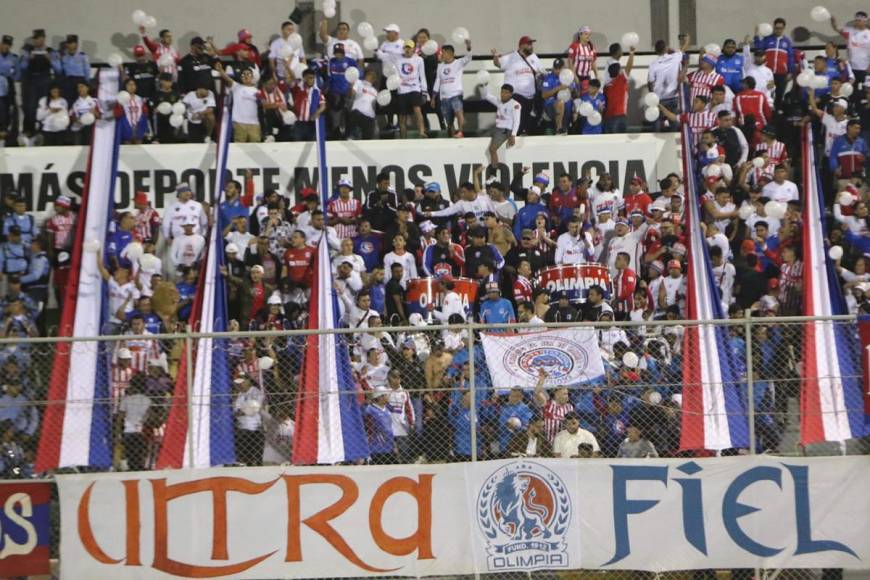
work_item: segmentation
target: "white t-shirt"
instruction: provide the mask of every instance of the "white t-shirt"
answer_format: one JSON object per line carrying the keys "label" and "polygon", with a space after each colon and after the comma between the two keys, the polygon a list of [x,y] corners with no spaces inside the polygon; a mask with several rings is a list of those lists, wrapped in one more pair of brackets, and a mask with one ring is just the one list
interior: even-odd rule
{"label": "white t-shirt", "polygon": [[499,98],[487,93],[484,98],[496,107],[497,111],[496,124],[496,128],[510,131],[512,135],[517,136],[521,119],[521,106],[514,98],[504,102]]}
{"label": "white t-shirt", "polygon": [[733,264],[727,262],[719,266],[712,269],[715,282],[721,293],[722,299],[723,309],[727,310],[733,300],[733,289],[736,276],[736,270]]}
{"label": "white t-shirt", "polygon": [[665,290],[666,304],[670,306],[677,304],[685,296],[686,290],[686,285],[684,276],[682,275],[676,278],[669,275],[661,279]]}
{"label": "white t-shirt", "polygon": [[126,301],[123,311],[125,315],[128,314],[134,310],[135,302],[140,296],[140,293],[133,282],[127,282],[121,286],[114,278],[110,278],[108,282],[109,298],[109,311],[111,323],[119,323],[123,322],[116,317],[116,313]]}
{"label": "white t-shirt", "polygon": [[849,62],[853,70],[865,71],[870,65],[870,28],[860,30],[851,26],[844,26],[843,31],[847,36],[847,43]]}
{"label": "white t-shirt", "polygon": [[199,234],[194,234],[190,236],[184,235],[174,238],[171,247],[171,260],[174,265],[192,266],[201,258],[205,243],[205,238]]}
{"label": "white t-shirt", "polygon": [[378,91],[370,82],[363,80],[359,80],[353,85],[354,95],[354,99],[352,105],[352,110],[358,111],[367,117],[371,118],[375,118],[376,114],[375,109],[375,105]]}
{"label": "white t-shirt", "polygon": [[197,96],[196,91],[191,91],[185,95],[182,101],[187,106],[187,111],[186,115],[189,123],[198,124],[202,124],[201,114],[209,108],[213,109],[216,105],[215,98],[213,92],[209,90],[206,96],[201,98]]}
{"label": "white t-shirt", "polygon": [[162,226],[164,238],[176,237],[184,235],[182,224],[191,216],[199,220],[200,227],[197,233],[205,233],[208,220],[200,203],[192,199],[184,203],[177,201],[174,202],[164,210],[164,218]]}
{"label": "white t-shirt", "polygon": [[227,243],[234,243],[239,249],[239,254],[241,257],[248,246],[250,242],[254,237],[251,233],[247,232],[243,233],[236,231],[231,231],[224,238]]}
{"label": "white t-shirt", "polygon": [[146,269],[140,266],[137,275],[140,287],[141,295],[149,297],[153,295],[152,285],[152,278],[154,274],[162,274],[162,260],[158,257],[151,254],[154,258],[154,263],[151,269]]}
{"label": "white t-shirt", "polygon": [[545,73],[545,71],[537,55],[533,54],[524,58],[516,51],[509,54],[501,56],[499,60],[500,69],[505,72],[504,82],[512,85],[516,94],[526,98],[530,98],[534,97],[536,86],[536,75]]}
{"label": "white t-shirt", "polygon": [[560,431],[555,437],[553,445],[553,452],[555,457],[570,458],[578,454],[578,445],[585,444],[591,445],[594,452],[600,452],[600,448],[596,438],[592,433],[580,427],[577,432],[572,434],[565,430]]}
{"label": "white t-shirt", "polygon": [[127,395],[120,401],[120,412],[124,413],[124,433],[138,433],[142,432],[145,418],[152,403],[150,398],[146,395],[139,393],[137,394]]}
{"label": "white t-shirt", "polygon": [[73,103],[71,111],[75,116],[76,120],[71,126],[71,131],[80,131],[84,126],[79,122],[79,118],[86,113],[93,113],[98,104],[96,99],[90,96],[84,97],[85,98],[80,97]]}
{"label": "white t-shirt", "polygon": [[262,409],[265,399],[265,397],[258,387],[252,386],[246,392],[238,394],[234,402],[234,411],[242,411],[236,417],[237,426],[241,429],[246,430],[255,431],[259,430],[262,424],[262,418],[259,412],[252,415],[245,413],[244,410],[250,405],[249,401],[255,401],[259,403]]}
{"label": "white t-shirt", "polygon": [[384,268],[385,272],[391,272],[392,265],[396,263],[401,264],[403,268],[403,276],[401,280],[401,284],[403,288],[407,288],[407,282],[411,279],[418,278],[415,256],[410,252],[406,250],[401,256],[394,252],[390,252],[384,256]]}
{"label": "white t-shirt", "polygon": [[[279,56],[281,48],[285,46],[292,48],[289,42],[279,35],[270,45],[270,59],[280,61],[281,57]],[[304,48],[300,46],[299,48],[295,49],[291,58],[295,57],[300,60],[305,58]],[[285,78],[285,72],[283,66],[275,66],[275,71],[278,77],[282,79]]]}
{"label": "white t-shirt", "polygon": [[258,110],[258,89],[254,86],[249,86],[236,82],[232,85],[233,99],[232,122],[248,125],[259,125]]}
{"label": "white t-shirt", "polygon": [[462,78],[463,70],[471,60],[472,56],[469,52],[461,58],[455,59],[450,63],[440,63],[437,68],[435,84],[432,90],[438,93],[441,99],[448,99],[457,96],[463,96],[463,91]]}
{"label": "white t-shirt", "polygon": [[829,155],[834,141],[837,137],[846,133],[846,128],[849,118],[845,115],[842,120],[837,121],[834,116],[826,112],[821,118],[821,122],[825,129],[825,155]]}
{"label": "white t-shirt", "polygon": [[329,36],[326,45],[326,55],[329,60],[334,57],[334,48],[336,44],[342,44],[345,50],[345,56],[353,59],[360,60],[364,58],[363,50],[357,41],[349,38],[344,40],[340,40],[334,36]]}
{"label": "white t-shirt", "polygon": [[395,41],[391,41],[385,40],[376,51],[376,55],[378,59],[384,62],[391,62],[395,63],[403,54],[404,40],[398,39]]}
{"label": "white t-shirt", "polygon": [[428,87],[425,75],[425,67],[423,59],[419,56],[415,55],[410,57],[399,57],[395,62],[401,83],[398,89],[398,94],[406,94],[414,92],[428,92]]}
{"label": "white t-shirt", "polygon": [[786,179],[782,184],[778,184],[774,181],[766,184],[762,190],[762,195],[769,198],[773,201],[785,203],[791,201],[797,201],[799,198],[799,192],[796,184]]}
{"label": "white t-shirt", "polygon": [[653,86],[653,92],[661,99],[668,99],[677,97],[678,78],[682,63],[683,54],[680,50],[657,57],[649,66],[648,73],[648,80]]}

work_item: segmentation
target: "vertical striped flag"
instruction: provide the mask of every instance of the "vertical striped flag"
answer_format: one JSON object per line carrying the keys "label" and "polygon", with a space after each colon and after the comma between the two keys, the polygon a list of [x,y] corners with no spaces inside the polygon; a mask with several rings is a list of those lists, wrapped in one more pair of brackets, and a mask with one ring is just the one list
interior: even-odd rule
{"label": "vertical striped flag", "polygon": [[[706,449],[717,450],[748,447],[748,423],[745,399],[741,396],[741,380],[735,356],[727,346],[729,329],[723,326],[703,325],[688,325],[683,340],[683,381],[681,449],[688,450]],[[700,227],[700,200],[698,196],[693,152],[687,144],[692,143],[688,124],[682,124],[682,158],[686,192],[686,235],[688,240],[687,265],[687,319],[695,321],[725,319],[712,270],[708,248]]]}
{"label": "vertical striped flag", "polygon": [[[296,408],[296,424],[293,445],[293,464],[330,464],[355,461],[369,456],[369,449],[352,375],[346,334],[316,334],[307,336]],[[338,301],[334,290],[327,238],[325,232],[318,243],[314,277],[309,305],[309,330],[337,328],[339,316]],[[322,115],[317,121],[317,145],[321,206],[325,208],[329,198],[325,121]]]}
{"label": "vertical striped flag", "polygon": [[[842,441],[870,434],[862,393],[859,342],[854,326],[828,321],[812,321],[805,324],[803,351],[803,377],[800,400],[801,418],[801,443],[808,444],[829,441]],[[824,317],[846,313],[845,301],[833,264],[828,257],[825,241],[823,203],[823,193],[819,180],[813,144],[811,127],[807,125],[803,130],[802,148],[803,156],[802,172],[804,188],[803,227],[803,260],[804,315]]]}
{"label": "vertical striped flag", "polygon": [[[207,467],[235,462],[235,453],[232,406],[232,377],[225,339],[201,338],[193,341],[192,360],[188,360],[186,350],[182,356],[176,380],[175,391],[164,438],[157,462],[157,468]],[[225,281],[220,271],[225,262],[223,240],[216,220],[225,185],[228,150],[232,126],[230,98],[226,96],[223,104],[218,138],[216,142],[217,153],[215,189],[212,196],[211,210],[215,218],[210,230],[206,252],[189,321],[190,327],[195,331],[206,333],[226,332],[227,328],[227,295]],[[193,366],[192,385],[188,384],[188,364]]]}
{"label": "vertical striped flag", "polygon": [[[105,469],[112,465],[111,425],[109,395],[111,344],[104,342],[63,342],[56,345],[54,364],[49,381],[48,404],[44,417],[35,466],[38,472],[67,467],[87,466]],[[108,289],[98,270],[96,253],[86,250],[86,246],[98,247],[103,252],[113,209],[113,198],[120,146],[120,134],[113,116],[107,115],[94,125],[85,181],[74,241],[70,276],[65,292],[58,336],[83,338],[99,336],[108,320]],[[102,71],[99,77],[100,101],[112,99],[117,90],[118,78],[117,71]]]}

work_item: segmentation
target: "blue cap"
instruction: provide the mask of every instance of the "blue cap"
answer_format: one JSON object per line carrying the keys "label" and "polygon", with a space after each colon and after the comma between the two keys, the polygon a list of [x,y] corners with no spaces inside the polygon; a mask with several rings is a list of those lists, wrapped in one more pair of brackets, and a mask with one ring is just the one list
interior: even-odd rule
{"label": "blue cap", "polygon": [[706,55],[703,57],[703,61],[707,63],[713,67],[715,67],[717,63],[717,59],[714,57],[710,55]]}
{"label": "blue cap", "polygon": [[425,190],[427,192],[436,192],[440,193],[441,191],[440,185],[436,182],[431,182],[427,184],[426,183]]}
{"label": "blue cap", "polygon": [[550,181],[548,177],[544,174],[542,173],[538,173],[533,179],[533,183],[541,183],[545,185],[548,185]]}
{"label": "blue cap", "polygon": [[624,219],[617,220],[615,225],[625,225],[626,227],[630,227],[630,225],[628,221]]}

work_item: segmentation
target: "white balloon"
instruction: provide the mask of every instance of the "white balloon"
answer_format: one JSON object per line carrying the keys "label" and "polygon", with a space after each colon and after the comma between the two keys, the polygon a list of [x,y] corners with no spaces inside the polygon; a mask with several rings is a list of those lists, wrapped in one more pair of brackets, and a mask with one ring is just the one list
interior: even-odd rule
{"label": "white balloon", "polygon": [[571,98],[571,94],[569,90],[567,89],[562,89],[557,92],[557,99],[562,102],[566,102],[570,100]]}
{"label": "white balloon", "polygon": [[120,90],[116,95],[116,100],[119,104],[124,105],[128,104],[130,102],[131,96],[126,90]]}
{"label": "white balloon", "polygon": [[292,32],[287,39],[287,43],[294,49],[302,48],[303,40],[300,34],[296,32]]}
{"label": "white balloon", "polygon": [[828,87],[829,83],[829,77],[825,75],[814,75],[811,84],[812,88],[819,89],[823,89]]}
{"label": "white balloon", "polygon": [[656,107],[660,104],[660,100],[657,94],[653,92],[648,92],[644,97],[644,105],[647,107]]}
{"label": "white balloon", "polygon": [[649,402],[654,405],[657,405],[661,403],[663,398],[662,397],[661,393],[657,391],[653,391],[649,396]]}
{"label": "white balloon", "polygon": [[61,112],[53,113],[52,115],[54,119],[54,124],[62,130],[64,130],[69,126],[70,122],[70,118],[68,113],[64,111],[59,111]]}
{"label": "white balloon", "polygon": [[637,368],[639,364],[639,358],[637,354],[631,351],[629,351],[623,354],[622,360],[623,364],[628,368]]}
{"label": "white balloon", "polygon": [[838,194],[837,198],[837,202],[842,206],[846,206],[846,207],[850,206],[855,202],[855,198],[849,191],[843,191]]}
{"label": "white balloon", "polygon": [[832,260],[836,261],[842,258],[844,251],[842,247],[838,245],[832,246],[829,250],[828,255]]}
{"label": "white balloon", "polygon": [[279,48],[278,53],[279,58],[286,60],[292,58],[294,51],[291,47],[285,44]]}
{"label": "white balloon", "polygon": [[133,23],[139,26],[143,26],[144,22],[147,17],[146,11],[139,9],[133,11],[131,16]]}
{"label": "white balloon", "polygon": [[243,412],[245,415],[252,416],[256,415],[260,412],[261,406],[258,400],[246,400],[243,405]]}
{"label": "white balloon", "polygon": [[107,58],[107,62],[111,67],[116,68],[120,66],[123,62],[123,56],[117,53],[113,53]]}
{"label": "white balloon", "polygon": [[652,123],[659,119],[660,114],[660,110],[656,107],[647,107],[644,112],[644,117],[646,121]]}
{"label": "white balloon", "polygon": [[125,248],[123,252],[130,261],[138,261],[144,252],[143,245],[138,242],[130,242]]}
{"label": "white balloon", "polygon": [[451,36],[452,39],[455,44],[460,45],[464,44],[466,39],[470,39],[469,32],[466,28],[462,27],[457,27],[452,31]]}
{"label": "white balloon", "polygon": [[589,101],[585,101],[579,105],[578,110],[581,116],[587,117],[595,111],[593,106]]}
{"label": "white balloon", "polygon": [[171,54],[167,53],[158,58],[157,65],[163,68],[171,66],[176,62],[174,58]]}
{"label": "white balloon", "polygon": [[168,115],[172,114],[172,103],[166,101],[162,101],[157,107],[157,112],[162,115]]}
{"label": "white balloon", "polygon": [[706,177],[720,177],[722,174],[722,167],[718,164],[714,163],[707,166],[706,171]]}
{"label": "white balloon", "polygon": [[258,67],[255,66],[249,69],[251,73],[253,78],[253,81],[256,85],[259,81],[261,76],[260,71]]}
{"label": "white balloon", "polygon": [[639,35],[635,32],[627,32],[622,36],[621,43],[624,48],[628,48],[637,47],[639,43]]}
{"label": "white balloon", "polygon": [[785,203],[773,201],[769,201],[764,205],[765,213],[768,217],[776,219],[780,219],[784,217],[786,213],[787,207]]}
{"label": "white balloon", "polygon": [[373,51],[377,50],[379,43],[377,37],[373,36],[369,36],[364,38],[363,42],[363,46],[366,50]]}
{"label": "white balloon", "polygon": [[96,119],[94,113],[87,112],[79,117],[79,121],[81,125],[86,126],[92,125]]}
{"label": "white balloon", "polygon": [[297,79],[301,79],[304,73],[307,68],[306,65],[299,61],[297,61],[291,68],[293,74]]}
{"label": "white balloon", "polygon": [[851,97],[854,91],[854,86],[850,83],[843,83],[840,90],[840,95],[847,98]]}
{"label": "white balloon", "polygon": [[345,72],[345,77],[348,83],[353,84],[359,80],[360,76],[360,70],[355,66],[350,66]]}
{"label": "white balloon", "polygon": [[488,70],[482,69],[477,72],[475,77],[477,85],[488,85],[490,78],[490,74]]}
{"label": "white balloon", "polygon": [[574,76],[573,71],[567,68],[563,68],[559,75],[559,81],[561,85],[566,86],[570,86],[574,81]]}
{"label": "white balloon", "polygon": [[773,32],[773,28],[771,24],[766,22],[761,22],[763,23],[758,24],[758,34],[763,37],[771,35]]}
{"label": "white balloon", "polygon": [[145,18],[143,25],[146,28],[152,29],[157,27],[157,19],[153,16],[150,15]]}
{"label": "white balloon", "polygon": [[714,43],[710,43],[704,47],[705,53],[717,57],[721,54],[721,48],[718,44]]}
{"label": "white balloon", "polygon": [[95,253],[99,252],[101,245],[100,241],[96,239],[91,239],[83,243],[83,249],[87,252],[91,253]]}
{"label": "white balloon", "polygon": [[765,165],[765,161],[763,157],[757,157],[753,158],[752,163],[754,167],[760,169],[764,167]]}
{"label": "white balloon", "polygon": [[293,111],[287,110],[282,113],[282,119],[285,125],[293,125],[297,121],[297,117]]}
{"label": "white balloon", "polygon": [[807,71],[802,71],[804,72],[799,73],[796,80],[797,80],[798,85],[802,87],[806,87],[810,86],[813,81],[814,76],[811,72]]}
{"label": "white balloon", "polygon": [[143,254],[139,259],[139,264],[142,270],[144,270],[147,272],[151,272],[155,271],[160,268],[162,263],[161,260],[152,254]]}
{"label": "white balloon", "polygon": [[819,22],[823,22],[830,19],[831,15],[827,8],[823,6],[815,6],[811,11],[810,15],[812,20]]}
{"label": "white balloon", "polygon": [[589,115],[587,116],[587,120],[590,125],[595,126],[599,125],[602,121],[602,116],[598,111],[594,111]]}
{"label": "white balloon", "polygon": [[368,22],[360,22],[357,26],[357,31],[360,36],[365,39],[369,38],[374,36],[374,29],[372,25]]}
{"label": "white balloon", "polygon": [[386,77],[390,77],[398,74],[396,66],[391,62],[385,62],[382,67],[382,74]]}
{"label": "white balloon", "polygon": [[378,105],[383,107],[389,105],[391,101],[392,96],[389,90],[386,89],[379,92],[376,98]]}
{"label": "white balloon", "polygon": [[509,418],[507,422],[508,426],[509,426],[514,429],[518,429],[522,424],[521,420],[517,417],[514,416]]}
{"label": "white balloon", "polygon": [[169,119],[169,122],[172,127],[177,128],[181,127],[184,121],[183,115],[176,114],[172,114]]}
{"label": "white balloon", "polygon": [[429,56],[430,55],[434,55],[438,50],[438,45],[437,41],[431,39],[426,41],[421,48],[421,52],[425,55]]}
{"label": "white balloon", "polygon": [[323,9],[323,13],[325,18],[334,18],[336,15],[336,9],[335,5],[329,6],[324,5]]}
{"label": "white balloon", "polygon": [[738,215],[742,220],[746,220],[756,213],[754,206],[750,204],[741,205],[741,206],[738,210]]}
{"label": "white balloon", "polygon": [[180,101],[175,103],[171,106],[171,110],[172,114],[183,115],[186,111],[186,105]]}
{"label": "white balloon", "polygon": [[274,364],[274,359],[268,356],[264,356],[259,358],[258,363],[260,370],[268,370],[272,368]]}
{"label": "white balloon", "polygon": [[388,90],[393,91],[398,89],[401,84],[401,78],[397,75],[392,75],[387,78],[386,82],[386,86]]}

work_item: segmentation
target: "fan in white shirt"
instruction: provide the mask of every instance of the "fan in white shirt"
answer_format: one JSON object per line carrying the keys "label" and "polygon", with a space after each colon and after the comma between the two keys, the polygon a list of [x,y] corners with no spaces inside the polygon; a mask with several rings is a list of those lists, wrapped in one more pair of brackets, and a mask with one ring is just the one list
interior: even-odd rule
{"label": "fan in white shirt", "polygon": [[416,44],[411,40],[406,40],[403,45],[403,51],[402,55],[393,59],[400,81],[397,92],[399,105],[399,119],[400,137],[404,139],[407,135],[407,122],[408,116],[413,114],[420,137],[427,137],[421,105],[429,99],[427,80],[425,74],[425,67],[423,59],[415,53]]}
{"label": "fan in white shirt", "polygon": [[401,281],[402,288],[407,288],[407,282],[418,277],[415,257],[412,253],[405,250],[406,242],[403,236],[398,235],[393,238],[394,251],[387,253],[384,257],[384,271],[391,271],[392,266],[397,263],[402,265],[403,269],[403,275]]}
{"label": "fan in white shirt", "polygon": [[[404,41],[400,37],[400,30],[397,24],[389,24],[383,29],[386,34],[386,38],[375,52],[376,57],[385,64],[390,63],[395,66],[395,61],[402,56],[403,52]],[[385,75],[388,76],[385,70]]]}
{"label": "fan in white shirt", "polygon": [[173,239],[171,248],[170,257],[173,264],[176,268],[183,266],[188,267],[195,266],[201,258],[205,245],[205,239],[202,235],[195,232],[197,222],[195,218],[191,217],[183,226],[184,234]]}
{"label": "fan in white shirt", "polygon": [[283,66],[277,66],[277,60],[285,58],[281,53],[286,51],[285,47],[290,49],[290,59],[295,58],[301,61],[305,61],[305,54],[303,46],[300,44],[294,46],[294,40],[298,41],[297,36],[290,37],[295,33],[295,24],[289,20],[282,23],[281,31],[281,35],[270,44],[269,52],[272,70],[279,79],[284,79],[286,74]]}
{"label": "fan in white shirt", "polygon": [[537,75],[546,74],[546,70],[533,50],[533,44],[535,40],[523,35],[518,42],[518,50],[505,55],[499,55],[497,51],[493,49],[493,63],[504,72],[504,82],[513,86],[515,94],[526,99],[531,99],[535,97]]}
{"label": "fan in white shirt", "polygon": [[198,220],[199,226],[197,233],[204,234],[208,223],[208,219],[202,204],[193,199],[193,193],[187,183],[181,183],[176,188],[178,199],[166,208],[163,215],[162,231],[164,238],[169,239],[183,235],[183,224],[192,216]]}
{"label": "fan in white shirt", "polygon": [[364,55],[361,47],[358,42],[349,37],[350,29],[350,25],[346,22],[339,22],[336,29],[336,37],[329,35],[327,19],[323,19],[320,24],[319,37],[325,46],[325,55],[327,59],[333,58],[335,45],[341,43],[344,47],[346,56],[358,60],[361,69],[363,66]]}
{"label": "fan in white shirt", "polygon": [[784,203],[791,201],[799,201],[799,191],[796,184],[786,178],[788,171],[783,165],[778,165],[774,173],[774,180],[764,186],[762,190],[762,195],[773,201]]}
{"label": "fan in white shirt", "polygon": [[756,49],[750,56],[750,47],[751,41],[746,41],[743,46],[744,66],[744,77],[753,77],[756,82],[756,90],[766,93],[768,102],[773,107],[773,99],[775,87],[774,75],[771,69],[766,66],[766,55],[764,49]]}

